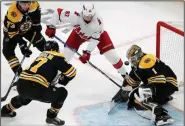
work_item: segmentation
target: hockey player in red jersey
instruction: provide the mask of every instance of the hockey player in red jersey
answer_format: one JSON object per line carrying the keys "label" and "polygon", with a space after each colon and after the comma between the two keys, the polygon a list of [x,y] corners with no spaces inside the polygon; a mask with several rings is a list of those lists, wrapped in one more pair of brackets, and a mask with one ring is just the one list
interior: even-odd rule
{"label": "hockey player in red jersey", "polygon": [[[83,50],[83,55],[78,59],[80,59],[82,63],[86,63],[90,59],[91,53],[96,47],[97,46],[100,52],[101,55],[102,53],[105,57],[113,66],[123,77],[125,76],[126,72],[125,68],[121,59],[117,54],[111,39],[110,38],[108,34],[103,28],[103,23],[102,19],[95,10],[95,8],[93,4],[85,4],[82,6],[82,10],[80,13],[76,11],[69,11],[62,8],[57,8],[56,12],[52,15],[51,21],[46,30],[46,35],[51,38],[55,35],[56,29],[55,25],[59,23],[70,23],[73,27],[73,29],[69,37],[66,42],[67,46],[68,46],[76,50],[78,50],[80,46],[83,42],[90,42],[85,50]],[[72,58],[73,57],[75,52],[66,47],[65,47],[63,52],[66,57],[66,60],[69,62]]]}

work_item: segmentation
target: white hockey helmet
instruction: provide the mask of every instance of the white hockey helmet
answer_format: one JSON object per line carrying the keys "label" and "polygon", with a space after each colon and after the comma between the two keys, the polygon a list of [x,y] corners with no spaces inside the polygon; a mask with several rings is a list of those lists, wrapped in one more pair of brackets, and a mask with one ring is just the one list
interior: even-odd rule
{"label": "white hockey helmet", "polygon": [[83,4],[82,9],[82,14],[85,21],[91,21],[96,12],[95,11],[94,5],[92,4]]}

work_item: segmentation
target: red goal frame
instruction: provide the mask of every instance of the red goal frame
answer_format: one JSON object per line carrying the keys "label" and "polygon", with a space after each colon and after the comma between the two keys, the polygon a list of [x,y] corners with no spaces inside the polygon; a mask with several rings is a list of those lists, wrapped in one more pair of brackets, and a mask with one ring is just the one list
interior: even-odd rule
{"label": "red goal frame", "polygon": [[160,21],[157,23],[156,36],[156,55],[160,60],[160,42],[161,44],[160,40],[161,36],[160,37],[161,33],[161,27],[163,27],[178,34],[182,36],[184,36],[184,32],[166,23],[162,21]]}

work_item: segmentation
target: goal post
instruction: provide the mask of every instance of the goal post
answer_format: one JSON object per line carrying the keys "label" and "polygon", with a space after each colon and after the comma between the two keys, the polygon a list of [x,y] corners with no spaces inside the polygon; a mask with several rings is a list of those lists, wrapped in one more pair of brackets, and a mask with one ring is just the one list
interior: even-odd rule
{"label": "goal post", "polygon": [[160,59],[165,62],[165,64],[169,65],[175,73],[177,75],[177,79],[179,83],[185,82],[184,81],[184,29],[183,22],[166,22],[160,21],[157,23],[156,36],[156,56]]}

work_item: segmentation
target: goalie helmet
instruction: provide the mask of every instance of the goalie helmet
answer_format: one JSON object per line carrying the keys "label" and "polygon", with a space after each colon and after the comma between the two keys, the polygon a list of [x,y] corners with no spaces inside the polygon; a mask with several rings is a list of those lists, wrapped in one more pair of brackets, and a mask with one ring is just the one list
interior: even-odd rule
{"label": "goalie helmet", "polygon": [[129,61],[132,65],[137,66],[139,63],[144,54],[142,51],[142,50],[139,46],[135,45],[132,45],[131,48],[128,49],[127,54],[128,55],[126,55]]}
{"label": "goalie helmet", "polygon": [[57,42],[52,40],[50,40],[46,42],[44,49],[46,51],[57,51],[58,53],[59,49],[59,46]]}
{"label": "goalie helmet", "polygon": [[95,12],[96,14],[95,9],[93,4],[83,4],[82,8],[82,12],[83,18],[84,20],[90,22],[95,14]]}

